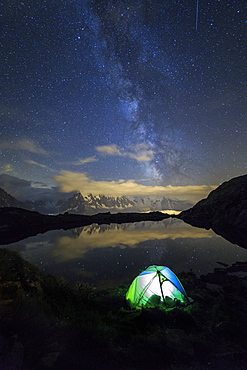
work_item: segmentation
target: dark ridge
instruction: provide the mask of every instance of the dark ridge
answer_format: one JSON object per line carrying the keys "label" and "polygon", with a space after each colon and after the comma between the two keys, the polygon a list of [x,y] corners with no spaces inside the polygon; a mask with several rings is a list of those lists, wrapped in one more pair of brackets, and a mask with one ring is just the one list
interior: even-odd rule
{"label": "dark ridge", "polygon": [[93,223],[101,224],[120,223],[127,223],[145,221],[160,221],[171,216],[161,212],[139,213],[123,213],[111,214],[110,212],[106,213],[101,213],[94,215],[78,215],[65,213],[57,215],[46,215],[36,212],[14,207],[4,207],[0,209],[0,245],[12,243],[37,234],[40,233],[44,233],[49,230],[62,229],[66,230],[72,228],[89,225]]}
{"label": "dark ridge", "polygon": [[177,217],[190,224],[193,226],[209,229],[211,228],[214,232],[235,244],[247,249],[247,175],[243,175],[232,179],[223,183],[217,188],[209,194],[207,198],[200,201],[193,207],[180,213]]}

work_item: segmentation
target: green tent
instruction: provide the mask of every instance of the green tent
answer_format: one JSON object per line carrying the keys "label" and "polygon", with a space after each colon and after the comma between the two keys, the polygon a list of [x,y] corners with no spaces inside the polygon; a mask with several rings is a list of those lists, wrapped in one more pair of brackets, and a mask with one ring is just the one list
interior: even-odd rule
{"label": "green tent", "polygon": [[155,307],[161,303],[168,308],[173,308],[179,305],[189,303],[190,300],[177,276],[167,267],[152,265],[142,272],[135,278],[130,286],[126,295],[126,299],[131,309],[140,309],[143,307]]}

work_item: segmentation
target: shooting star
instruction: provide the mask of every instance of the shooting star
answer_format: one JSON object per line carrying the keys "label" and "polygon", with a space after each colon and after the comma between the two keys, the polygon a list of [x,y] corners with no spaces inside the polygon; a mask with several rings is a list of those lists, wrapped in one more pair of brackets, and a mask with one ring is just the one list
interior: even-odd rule
{"label": "shooting star", "polygon": [[196,0],[196,17],[195,28],[197,31],[198,27],[198,20],[199,6],[199,0]]}

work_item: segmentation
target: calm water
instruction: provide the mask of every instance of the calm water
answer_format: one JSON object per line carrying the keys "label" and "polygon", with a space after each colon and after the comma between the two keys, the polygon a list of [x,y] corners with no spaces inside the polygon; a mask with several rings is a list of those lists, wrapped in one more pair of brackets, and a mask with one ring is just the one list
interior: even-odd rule
{"label": "calm water", "polygon": [[213,271],[214,267],[220,267],[219,262],[231,264],[237,261],[247,261],[247,250],[237,246],[216,235],[213,231],[193,227],[177,219],[168,219],[158,222],[142,222],[126,224],[97,225],[97,224],[65,231],[61,230],[52,231],[29,238],[3,247],[20,251],[24,258],[41,268],[44,272],[51,273],[64,277],[72,283],[79,281],[89,282],[100,288],[114,287],[122,283],[129,284],[140,271],[153,264],[169,266],[175,273],[192,270],[198,275]]}

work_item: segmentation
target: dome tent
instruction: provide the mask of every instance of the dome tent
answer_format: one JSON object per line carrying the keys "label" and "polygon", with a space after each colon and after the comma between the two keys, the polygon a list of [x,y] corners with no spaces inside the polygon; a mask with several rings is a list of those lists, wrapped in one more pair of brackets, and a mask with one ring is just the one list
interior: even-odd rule
{"label": "dome tent", "polygon": [[164,307],[171,308],[175,307],[179,304],[187,304],[190,300],[181,283],[177,277],[168,267],[152,265],[142,272],[134,279],[129,288],[126,295],[126,299],[131,309],[140,309],[144,307],[154,307],[162,303]]}

